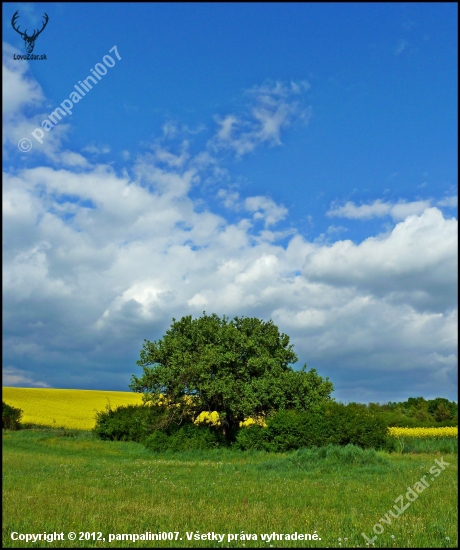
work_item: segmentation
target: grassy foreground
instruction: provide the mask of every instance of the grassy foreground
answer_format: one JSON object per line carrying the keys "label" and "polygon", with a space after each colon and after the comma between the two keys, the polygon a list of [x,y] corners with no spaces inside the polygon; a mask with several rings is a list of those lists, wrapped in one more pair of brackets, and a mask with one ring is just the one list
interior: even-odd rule
{"label": "grassy foreground", "polygon": [[[380,522],[375,547],[457,547],[457,455],[443,455],[444,463],[448,464],[432,482],[429,470],[442,458],[440,454],[400,455],[379,453],[365,463],[348,463],[326,459],[306,462],[298,452],[290,455],[221,451],[172,455],[152,455],[140,444],[97,441],[89,432],[69,432],[57,430],[23,430],[15,432],[3,432],[3,547],[79,547],[83,548],[144,547],[367,547],[362,531],[370,538],[374,536],[373,528],[395,504],[395,500],[426,475],[429,485],[397,519],[390,518],[391,525]],[[146,532],[179,533],[178,540],[109,541],[109,534],[141,534]],[[64,540],[28,542],[10,539],[12,533],[64,533]],[[261,534],[317,533],[320,541],[262,540]],[[187,533],[205,535],[212,533],[224,535],[223,541],[187,539]],[[257,535],[257,540],[229,540],[229,535],[243,534]],[[68,541],[68,532],[75,532],[78,540]],[[79,540],[81,531],[84,535],[91,540]]]}

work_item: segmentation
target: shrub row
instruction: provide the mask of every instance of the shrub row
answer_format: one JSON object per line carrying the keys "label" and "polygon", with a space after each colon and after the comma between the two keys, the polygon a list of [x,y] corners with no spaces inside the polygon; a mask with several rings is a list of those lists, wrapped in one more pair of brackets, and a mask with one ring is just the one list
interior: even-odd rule
{"label": "shrub row", "polygon": [[[331,402],[314,412],[307,412],[294,410],[280,411],[267,418],[267,427],[255,425],[238,430],[232,443],[237,448],[243,450],[259,450],[277,452],[284,452],[306,447],[323,447],[331,444],[343,446],[350,444],[363,448],[384,448],[387,442],[387,427],[382,419],[366,411],[359,410],[353,407]],[[168,450],[174,451],[211,449],[228,445],[219,428],[208,426],[197,426],[190,422],[179,425],[172,423],[164,427],[165,411],[158,407],[129,405],[112,410],[110,408],[97,414],[95,432],[101,439],[110,440],[133,441],[143,443],[151,450],[157,452]]]}
{"label": "shrub row", "polygon": [[267,419],[267,428],[252,426],[238,432],[236,439],[236,446],[243,450],[262,450],[274,452],[284,452],[305,447],[323,447],[331,444],[343,446],[351,444],[364,448],[384,449],[388,440],[386,423],[382,419],[366,411],[359,411],[352,407],[336,403],[330,403],[315,412],[307,412],[294,410],[282,411]]}

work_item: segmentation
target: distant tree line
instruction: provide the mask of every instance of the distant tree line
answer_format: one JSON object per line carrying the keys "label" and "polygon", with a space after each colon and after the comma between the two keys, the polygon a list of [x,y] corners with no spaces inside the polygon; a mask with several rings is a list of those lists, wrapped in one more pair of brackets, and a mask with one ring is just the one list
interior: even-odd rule
{"label": "distant tree line", "polygon": [[367,405],[359,404],[354,405],[358,407],[363,407],[367,410],[381,416],[384,419],[387,426],[408,427],[417,426],[421,427],[452,426],[458,426],[458,404],[445,398],[438,397],[434,399],[428,400],[422,397],[415,397],[402,402],[389,402],[385,404],[371,403]]}

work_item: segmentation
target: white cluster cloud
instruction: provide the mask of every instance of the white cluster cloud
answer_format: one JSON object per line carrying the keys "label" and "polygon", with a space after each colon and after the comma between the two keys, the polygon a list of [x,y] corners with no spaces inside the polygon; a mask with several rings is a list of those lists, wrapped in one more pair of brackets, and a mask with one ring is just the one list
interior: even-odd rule
{"label": "white cluster cloud", "polygon": [[[126,389],[144,338],[159,339],[175,317],[207,313],[270,318],[290,336],[300,359],[334,381],[340,397],[363,400],[446,393],[453,387],[457,357],[456,345],[457,219],[446,219],[440,210],[428,203],[373,203],[367,210],[361,206],[335,207],[336,216],[362,218],[387,214],[399,221],[390,231],[358,243],[340,239],[332,244],[311,242],[294,232],[283,247],[271,229],[288,217],[288,210],[265,195],[241,198],[238,192],[222,189],[217,194],[227,208],[239,212],[239,220],[232,222],[190,197],[191,187],[201,184],[208,166],[219,164],[208,150],[193,156],[186,143],[176,153],[158,141],[147,154],[137,156],[126,173],[118,174],[107,164],[79,162],[80,154],[63,165],[10,169],[4,173],[3,209],[4,221],[4,354],[8,384]],[[274,83],[252,89],[249,95],[255,98],[252,121],[245,127],[240,118],[225,118],[212,141],[214,146],[227,145],[240,155],[263,143],[278,144],[280,129],[303,114],[289,99],[308,87],[306,83]],[[24,74],[12,77],[18,88],[35,89]],[[82,153],[97,154],[105,151],[89,145]],[[61,160],[63,152],[56,141],[54,153]],[[165,129],[165,135],[176,132],[172,126]]]}
{"label": "white cluster cloud", "polygon": [[51,387],[47,384],[25,376],[17,369],[13,367],[4,367],[2,372],[3,380],[3,385],[7,387],[27,386],[48,388]]}
{"label": "white cluster cloud", "polygon": [[437,205],[443,207],[454,208],[458,208],[458,195],[451,195],[453,196],[448,196],[438,201],[437,200]]}
{"label": "white cluster cloud", "polygon": [[348,240],[335,242],[331,247],[323,247],[307,256],[302,272],[311,280],[321,280],[336,285],[357,286],[370,290],[374,294],[409,303],[414,307],[433,308],[443,311],[451,304],[457,293],[457,219],[446,220],[438,208],[427,208],[419,215],[412,215],[396,225],[389,235],[368,238],[358,245]]}
{"label": "white cluster cloud", "polygon": [[275,225],[286,218],[288,211],[283,205],[277,205],[270,197],[264,196],[256,196],[248,197],[242,201],[238,192],[224,189],[219,189],[217,196],[223,203],[226,208],[237,211],[245,211],[253,213],[252,220],[263,220],[265,228]]}
{"label": "white cluster cloud", "polygon": [[94,145],[88,145],[83,148],[83,152],[95,155],[99,155],[106,154],[110,153],[110,147],[108,146],[98,147]]}
{"label": "white cluster cloud", "polygon": [[272,199],[262,196],[256,196],[252,197],[248,197],[245,201],[245,207],[247,211],[254,212],[254,219],[264,219],[266,228],[273,225],[286,218],[288,211],[284,206],[277,205]]}
{"label": "white cluster cloud", "polygon": [[300,95],[310,88],[308,83],[304,81],[287,84],[278,81],[274,83],[268,81],[262,85],[251,88],[247,93],[250,99],[249,111],[240,115],[232,114],[215,118],[219,128],[217,133],[209,143],[209,147],[213,150],[228,149],[233,150],[239,158],[252,151],[258,146],[264,143],[274,146],[281,144],[281,130],[291,125],[294,120],[302,120],[307,123],[312,110],[301,106],[299,101],[294,101],[293,97]]}
{"label": "white cluster cloud", "polygon": [[[55,123],[50,131],[45,133],[46,137],[40,145],[31,133],[40,128],[42,123],[58,106],[48,103],[40,86],[33,78],[28,75],[26,63],[14,61],[13,54],[24,54],[7,43],[3,43],[2,79],[3,87],[3,117],[2,121],[3,137],[3,154],[5,159],[17,155],[19,140],[28,139],[32,145],[31,150],[27,152],[28,157],[37,157],[44,158],[58,165],[80,167],[86,167],[89,163],[80,153],[64,149],[63,145],[66,140],[70,127],[70,120],[60,116],[54,119]],[[36,109],[34,116],[26,115],[25,110]]]}
{"label": "white cluster cloud", "polygon": [[[380,199],[376,199],[373,203],[357,206],[353,201],[349,201],[344,205],[340,206],[334,203],[326,214],[330,217],[342,217],[342,218],[363,220],[381,217],[390,216],[395,221],[405,220],[408,216],[421,214],[424,210],[432,206],[433,200],[421,200],[408,202],[406,201],[400,201],[393,203],[388,201],[384,202]],[[452,208],[456,208],[458,203],[458,196],[450,196],[436,202],[437,205]]]}
{"label": "white cluster cloud", "polygon": [[22,63],[14,63],[13,55],[21,52],[7,43],[3,43],[3,55],[2,76],[3,82],[9,84],[3,88],[2,97],[2,107],[4,116],[11,117],[17,114],[23,106],[39,106],[45,100],[43,92],[39,84],[27,74],[27,66]]}

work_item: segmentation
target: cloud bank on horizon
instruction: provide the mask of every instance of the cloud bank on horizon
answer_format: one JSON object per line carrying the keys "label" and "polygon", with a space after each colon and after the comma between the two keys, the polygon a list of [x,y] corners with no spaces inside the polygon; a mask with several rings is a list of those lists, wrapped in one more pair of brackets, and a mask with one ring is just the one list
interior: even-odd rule
{"label": "cloud bank on horizon", "polygon": [[[272,321],[290,337],[300,361],[333,380],[336,398],[364,402],[398,400],[413,396],[456,398],[457,346],[457,195],[452,183],[438,192],[413,185],[413,194],[388,192],[388,176],[371,198],[356,191],[357,182],[340,194],[334,191],[322,210],[309,208],[309,199],[299,191],[299,204],[283,199],[283,187],[289,197],[290,178],[279,181],[279,192],[263,191],[249,180],[264,176],[253,168],[259,156],[281,159],[300,147],[297,136],[303,136],[302,147],[308,147],[308,134],[314,124],[321,125],[321,116],[315,117],[314,83],[308,77],[284,79],[274,74],[241,90],[237,99],[221,95],[214,113],[203,113],[199,122],[165,111],[163,124],[123,149],[98,136],[98,127],[72,135],[78,107],[87,118],[104,93],[122,109],[127,100],[121,95],[113,99],[110,81],[87,97],[25,154],[18,151],[17,142],[30,134],[59,104],[34,63],[12,60],[20,44],[3,43],[3,139],[4,159],[3,184],[3,385],[19,386],[127,390],[130,376],[140,370],[136,365],[143,339],[160,339],[174,318],[214,313],[230,316],[254,316]],[[132,62],[124,55],[115,70],[122,74]],[[397,49],[396,59],[404,57],[406,47]]]}

